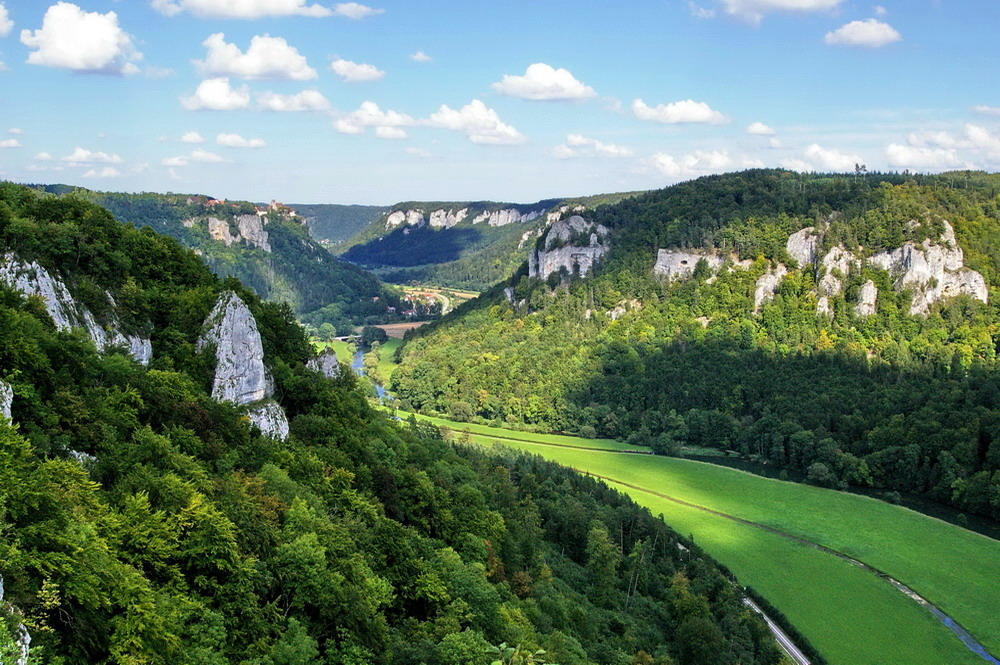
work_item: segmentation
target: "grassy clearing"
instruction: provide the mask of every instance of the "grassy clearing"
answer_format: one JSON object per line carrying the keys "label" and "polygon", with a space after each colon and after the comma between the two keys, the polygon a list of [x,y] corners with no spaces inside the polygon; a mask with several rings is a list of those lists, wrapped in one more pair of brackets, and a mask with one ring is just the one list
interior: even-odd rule
{"label": "grassy clearing", "polygon": [[[764,478],[728,468],[689,460],[610,453],[540,445],[542,435],[429,419],[458,431],[468,428],[475,443],[500,443],[538,454],[581,470],[615,479],[782,530],[842,552],[897,577],[941,607],[995,653],[1000,651],[1000,583],[996,570],[1000,549],[998,542],[920,514],[868,498]],[[708,552],[733,569],[743,582],[756,587],[781,609],[835,663],[982,663],[925,610],[876,577],[841,560],[773,534],[665,500],[647,492],[618,486],[678,530],[692,535]],[[604,446],[571,437],[559,437],[560,444],[599,448]]]}

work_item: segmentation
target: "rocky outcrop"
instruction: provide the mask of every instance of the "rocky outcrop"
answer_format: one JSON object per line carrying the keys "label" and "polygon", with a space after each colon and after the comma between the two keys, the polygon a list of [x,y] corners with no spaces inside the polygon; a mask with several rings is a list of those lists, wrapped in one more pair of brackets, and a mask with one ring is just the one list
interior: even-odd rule
{"label": "rocky outcrop", "polygon": [[10,420],[11,418],[11,410],[13,398],[13,391],[10,385],[0,379],[0,417]]}
{"label": "rocky outcrop", "polygon": [[424,214],[422,210],[396,210],[387,214],[385,228],[390,229],[404,223],[410,226],[415,226],[419,227],[425,224]]}
{"label": "rocky outcrop", "polygon": [[816,232],[815,227],[806,227],[790,236],[786,244],[786,250],[790,257],[796,260],[800,268],[804,268],[809,265],[815,264],[817,260],[817,254],[821,238]]}
{"label": "rocky outcrop", "polygon": [[859,293],[859,298],[855,308],[856,315],[864,317],[875,314],[877,307],[878,290],[875,284],[872,280],[868,280],[862,286]]}
{"label": "rocky outcrop", "polygon": [[152,355],[152,347],[149,338],[122,333],[120,321],[115,313],[116,306],[112,297],[106,294],[111,306],[107,325],[100,325],[89,310],[76,302],[63,281],[35,262],[25,263],[12,253],[6,253],[0,260],[0,279],[10,287],[29,296],[39,296],[45,304],[45,308],[58,330],[68,330],[75,327],[83,328],[94,342],[99,352],[104,352],[113,347],[123,347],[140,363],[147,365]]}
{"label": "rocky outcrop", "polygon": [[717,272],[725,262],[725,258],[717,253],[692,250],[668,249],[659,249],[653,269],[654,274],[671,280],[688,278],[692,275],[699,261],[704,259],[713,273]]}
{"label": "rocky outcrop", "polygon": [[222,243],[227,247],[231,246],[235,240],[232,236],[230,226],[228,222],[214,217],[208,217],[208,230],[209,234],[212,239]]}
{"label": "rocky outcrop", "polygon": [[642,304],[639,300],[633,299],[621,301],[616,307],[606,312],[606,314],[612,321],[616,321],[630,311],[637,311],[642,309]]}
{"label": "rocky outcrop", "polygon": [[963,250],[958,246],[952,226],[945,220],[945,230],[936,242],[928,239],[919,244],[910,241],[896,249],[876,254],[871,260],[872,264],[888,271],[895,278],[898,288],[913,289],[914,295],[910,310],[911,314],[927,314],[931,304],[944,299],[965,294],[983,302],[988,301],[988,292],[985,280],[980,273],[965,267]]}
{"label": "rocky outcrop", "polygon": [[763,305],[774,298],[778,286],[781,280],[788,272],[784,265],[778,264],[776,268],[768,268],[767,272],[757,280],[754,297],[754,313],[758,312]]}
{"label": "rocky outcrop", "polygon": [[[20,620],[20,612],[4,600],[5,591],[3,578],[0,575],[0,613],[5,614],[14,618],[15,627],[13,633],[15,652],[17,656],[12,665],[27,665],[30,651],[31,637],[26,627]],[[4,616],[0,620],[5,620]]]}
{"label": "rocky outcrop", "polygon": [[432,212],[429,217],[429,225],[434,228],[450,228],[456,225],[465,219],[468,214],[468,208],[464,208],[457,211],[440,209]]}
{"label": "rocky outcrop", "polygon": [[328,348],[319,353],[319,355],[310,359],[307,363],[307,367],[312,370],[320,373],[328,378],[338,378],[341,374],[341,368],[335,351],[331,348]]}
{"label": "rocky outcrop", "polygon": [[252,405],[248,412],[250,419],[266,434],[284,439],[288,432],[287,418],[279,406],[271,401],[273,408],[265,404],[273,394],[273,384],[270,374],[265,365],[262,342],[254,317],[248,307],[236,293],[229,291],[222,294],[205,322],[205,331],[195,346],[200,351],[208,347],[214,347],[216,359],[215,375],[213,381],[212,398],[242,406]]}
{"label": "rocky outcrop", "polygon": [[264,228],[263,220],[257,215],[244,214],[236,217],[236,221],[240,236],[248,243],[261,249],[267,252],[271,252],[271,247],[268,240],[268,234]]}
{"label": "rocky outcrop", "polygon": [[541,249],[533,249],[529,254],[529,276],[545,280],[551,275],[565,269],[568,274],[584,277],[592,270],[594,266],[610,249],[609,230],[602,225],[590,223],[579,216],[574,216],[566,220],[557,222],[549,228]]}
{"label": "rocky outcrop", "polygon": [[527,213],[522,213],[515,208],[488,211],[484,211],[472,219],[474,225],[485,222],[490,226],[498,227],[515,223],[519,223],[531,221],[541,216],[544,211],[531,211]]}

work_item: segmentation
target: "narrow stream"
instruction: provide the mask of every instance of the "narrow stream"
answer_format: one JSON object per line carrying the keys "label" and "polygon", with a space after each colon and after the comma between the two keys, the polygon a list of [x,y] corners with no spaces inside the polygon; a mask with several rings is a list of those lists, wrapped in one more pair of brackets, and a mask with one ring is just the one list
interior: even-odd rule
{"label": "narrow stream", "polygon": [[[364,376],[364,368],[363,363],[364,351],[359,349],[354,356],[352,360],[351,367],[358,376]],[[382,385],[373,382],[380,401],[384,403],[392,400],[392,398],[387,392]]]}

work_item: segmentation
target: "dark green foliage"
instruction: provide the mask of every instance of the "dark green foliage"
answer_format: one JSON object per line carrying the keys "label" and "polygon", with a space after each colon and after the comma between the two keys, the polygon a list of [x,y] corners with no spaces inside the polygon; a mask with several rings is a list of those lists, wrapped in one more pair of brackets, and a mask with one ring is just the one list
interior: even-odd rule
{"label": "dark green foliage", "polygon": [[312,237],[319,241],[336,244],[343,243],[367,226],[388,208],[381,206],[327,204],[288,204],[294,209],[305,219]]}
{"label": "dark green foliage", "polygon": [[[684,446],[717,448],[806,475],[813,464],[812,482],[834,487],[846,484],[919,494],[968,512],[1000,518],[1000,388],[997,381],[1000,267],[1000,176],[972,173],[933,176],[869,175],[867,180],[776,171],[753,171],[703,178],[592,211],[591,218],[614,229],[611,254],[592,277],[548,284],[527,278],[523,267],[509,280],[444,319],[413,333],[399,354],[403,364],[392,376],[392,388],[415,409],[446,414],[453,402],[469,403],[479,421],[523,424],[540,430],[573,432],[589,426],[600,436],[632,441],[674,455]],[[868,267],[846,280],[844,293],[832,298],[833,317],[817,316],[814,271],[794,271],[782,281],[773,300],[754,313],[754,285],[773,260],[791,265],[784,246],[789,234],[809,225],[830,224],[825,244],[841,241],[869,252],[940,234],[945,219],[953,225],[968,266],[981,272],[993,291],[988,305],[961,295],[934,306],[927,318],[908,315],[911,293],[894,289],[888,274]],[[658,247],[718,247],[753,262],[748,269],[666,283],[651,274]],[[853,314],[858,291],[867,278],[879,286],[878,312],[867,319]],[[522,305],[511,305],[500,291],[509,284]],[[613,322],[608,313],[620,306],[626,312]]]}

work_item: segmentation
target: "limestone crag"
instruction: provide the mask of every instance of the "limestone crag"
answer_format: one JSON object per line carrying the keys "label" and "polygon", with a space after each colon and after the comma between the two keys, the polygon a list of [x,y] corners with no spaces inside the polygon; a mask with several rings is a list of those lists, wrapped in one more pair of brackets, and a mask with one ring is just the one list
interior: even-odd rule
{"label": "limestone crag", "polygon": [[149,339],[136,335],[127,335],[121,332],[121,324],[115,312],[116,306],[111,294],[105,294],[112,306],[107,326],[100,325],[88,309],[77,303],[62,280],[52,275],[36,262],[24,263],[13,253],[6,253],[0,260],[0,279],[10,287],[29,296],[39,296],[44,302],[46,310],[59,330],[68,330],[75,327],[83,328],[94,342],[99,352],[104,352],[112,347],[124,347],[140,363],[147,365],[152,355],[152,347]]}
{"label": "limestone crag", "polygon": [[666,249],[659,249],[653,271],[655,275],[665,277],[669,280],[688,278],[692,275],[699,261],[704,260],[714,274],[725,264],[725,257],[716,253],[696,250]]}
{"label": "limestone crag", "polygon": [[0,379],[0,416],[9,420],[11,419],[11,410],[13,398],[13,391],[10,385]]}
{"label": "limestone crag", "polygon": [[20,612],[4,600],[4,581],[2,576],[0,576],[0,613],[13,617],[15,626],[13,630],[14,645],[16,657],[12,665],[27,665],[30,651],[31,637],[25,625],[20,620]]}
{"label": "limestone crag", "polygon": [[477,224],[485,222],[490,226],[498,227],[514,223],[518,223],[531,221],[541,216],[544,211],[532,211],[523,214],[515,208],[488,211],[484,211],[472,219],[473,224]]}
{"label": "limestone crag", "polygon": [[816,232],[815,227],[807,227],[789,236],[786,246],[786,250],[790,257],[794,258],[802,269],[817,262],[817,253],[821,238]]}
{"label": "limestone crag", "polygon": [[902,247],[876,254],[871,260],[872,264],[888,271],[895,279],[898,287],[914,289],[914,295],[910,310],[910,314],[927,314],[930,304],[943,299],[965,294],[983,302],[988,301],[988,292],[985,280],[980,273],[964,267],[964,253],[957,243],[952,226],[945,220],[945,229],[936,243],[927,238],[921,243],[907,242]]}
{"label": "limestone crag", "polygon": [[341,368],[335,351],[331,348],[328,348],[319,353],[319,355],[310,359],[307,363],[307,367],[322,374],[328,378],[338,378],[341,374]]}
{"label": "limestone crag", "polygon": [[268,233],[264,228],[264,224],[261,218],[257,215],[244,214],[236,217],[236,221],[239,231],[239,235],[249,244],[251,244],[267,252],[271,252],[271,247],[268,240]]}
{"label": "limestone crag", "polygon": [[754,297],[754,313],[758,312],[763,305],[774,298],[778,285],[782,279],[788,272],[784,265],[778,264],[776,268],[769,268],[766,273],[757,280]]}
{"label": "limestone crag", "polygon": [[878,290],[873,280],[867,280],[862,286],[859,295],[859,299],[855,307],[855,313],[859,316],[870,316],[876,313],[877,305]]}
{"label": "limestone crag", "polygon": [[200,351],[210,346],[215,348],[216,364],[212,393],[213,398],[242,406],[253,405],[248,411],[248,417],[266,434],[284,439],[287,434],[287,418],[279,406],[273,402],[263,403],[273,395],[273,384],[270,374],[265,365],[262,341],[254,318],[248,307],[236,293],[229,291],[220,295],[216,305],[205,321],[205,331],[195,346]]}
{"label": "limestone crag", "polygon": [[535,248],[529,252],[529,276],[546,279],[552,274],[565,269],[569,275],[586,276],[597,262],[610,250],[609,230],[602,225],[590,223],[579,216],[573,216],[568,219],[554,223],[549,229],[544,241],[542,249]]}
{"label": "limestone crag", "polygon": [[440,209],[432,212],[429,217],[429,225],[434,228],[450,228],[456,225],[465,219],[468,214],[468,208],[464,208],[456,211]]}
{"label": "limestone crag", "polygon": [[227,247],[231,246],[234,242],[229,223],[215,217],[208,217],[208,230],[209,234],[212,239],[222,243]]}
{"label": "limestone crag", "polygon": [[405,223],[406,225],[420,227],[426,224],[422,210],[417,209],[415,210],[396,210],[387,214],[386,219],[385,228],[390,229]]}

